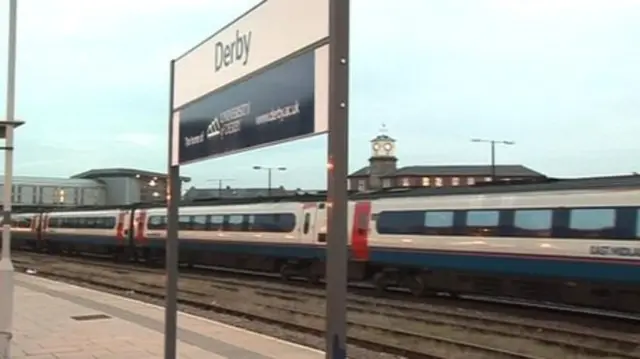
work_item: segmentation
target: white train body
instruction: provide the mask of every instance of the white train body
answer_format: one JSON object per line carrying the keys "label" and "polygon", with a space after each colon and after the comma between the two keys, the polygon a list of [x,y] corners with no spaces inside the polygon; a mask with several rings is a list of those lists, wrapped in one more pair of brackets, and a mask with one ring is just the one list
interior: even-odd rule
{"label": "white train body", "polygon": [[[350,250],[349,274],[352,279],[371,280],[381,289],[389,285],[405,286],[420,295],[429,290],[514,296],[629,309],[640,312],[640,179],[633,179],[630,185],[601,186],[597,189],[576,187],[541,189],[478,191],[445,192],[415,196],[357,196],[349,202],[347,240]],[[179,233],[181,262],[192,265],[210,265],[279,272],[284,276],[303,275],[315,280],[324,275],[327,225],[327,210],[323,201],[261,201],[253,204],[193,205],[180,208]],[[131,208],[89,211],[66,211],[15,216],[15,221],[32,220],[14,227],[16,235],[25,240],[19,243],[46,250],[109,253],[122,257],[151,261],[164,258],[166,239],[166,208]]]}

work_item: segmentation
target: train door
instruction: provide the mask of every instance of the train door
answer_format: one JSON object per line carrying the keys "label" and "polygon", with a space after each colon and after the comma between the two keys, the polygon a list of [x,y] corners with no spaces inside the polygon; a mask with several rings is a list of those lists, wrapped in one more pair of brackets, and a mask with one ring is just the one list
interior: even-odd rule
{"label": "train door", "polygon": [[371,202],[367,201],[356,202],[354,206],[353,215],[351,237],[351,247],[352,255],[355,260],[367,260],[369,256],[369,238],[371,219]]}
{"label": "train door", "polygon": [[118,246],[122,246],[128,235],[128,218],[125,211],[120,211],[117,216],[116,231],[116,237],[118,244]]}
{"label": "train door", "polygon": [[49,213],[41,213],[38,220],[37,239],[38,243],[37,244],[37,249],[44,251],[48,251],[49,247],[47,243],[47,234],[49,218]]}
{"label": "train door", "polygon": [[126,239],[126,247],[131,250],[135,245],[135,209],[125,211],[126,222],[125,220],[124,232]]}
{"label": "train door", "polygon": [[145,241],[146,237],[145,235],[146,221],[147,214],[145,210],[136,210],[135,213],[135,231],[134,244],[138,247],[142,247],[146,245]]}
{"label": "train door", "polygon": [[301,242],[308,243],[315,243],[322,242],[319,235],[321,232],[321,225],[319,225],[321,222],[320,210],[318,204],[314,203],[303,204],[303,211],[302,222],[300,230],[301,236],[300,235]]}

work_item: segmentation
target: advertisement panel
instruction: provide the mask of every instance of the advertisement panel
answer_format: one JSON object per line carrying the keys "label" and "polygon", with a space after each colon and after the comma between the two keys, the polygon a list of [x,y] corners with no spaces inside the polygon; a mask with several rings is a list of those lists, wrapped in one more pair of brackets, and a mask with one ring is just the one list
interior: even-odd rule
{"label": "advertisement panel", "polygon": [[239,19],[224,28],[176,60],[173,98],[175,110],[222,87],[262,69],[279,60],[307,48],[320,45],[328,40],[328,0],[268,0],[259,4]]}
{"label": "advertisement panel", "polygon": [[316,71],[314,51],[309,51],[250,78],[183,107],[179,112],[179,162],[183,164],[207,158],[308,136],[316,132],[315,115],[315,75]]}

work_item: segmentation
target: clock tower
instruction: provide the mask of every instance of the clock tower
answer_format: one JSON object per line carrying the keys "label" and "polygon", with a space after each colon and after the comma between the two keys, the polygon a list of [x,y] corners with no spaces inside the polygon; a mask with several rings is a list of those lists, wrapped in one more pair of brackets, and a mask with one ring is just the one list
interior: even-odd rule
{"label": "clock tower", "polygon": [[381,129],[380,134],[371,140],[371,148],[372,154],[369,160],[370,164],[370,171],[369,188],[382,188],[382,178],[388,176],[393,176],[397,168],[397,159],[395,155],[396,147],[396,141],[386,134],[387,130],[384,124]]}

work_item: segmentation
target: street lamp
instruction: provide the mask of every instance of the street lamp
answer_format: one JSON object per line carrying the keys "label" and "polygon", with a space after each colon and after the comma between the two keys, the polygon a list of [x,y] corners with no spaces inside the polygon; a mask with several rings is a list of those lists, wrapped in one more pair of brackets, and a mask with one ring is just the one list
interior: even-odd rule
{"label": "street lamp", "polygon": [[213,179],[209,179],[205,182],[217,182],[218,184],[218,198],[222,198],[222,192],[223,182],[235,181],[234,180],[236,179],[228,178],[215,178]]}
{"label": "street lamp", "polygon": [[515,145],[515,141],[497,140],[483,139],[477,138],[473,138],[475,139],[471,139],[471,142],[478,143],[489,143],[491,146],[491,177],[492,181],[496,181],[496,174],[495,153],[495,148],[496,144],[509,145]]}
{"label": "street lamp", "polygon": [[288,169],[285,167],[275,167],[257,166],[253,166],[254,171],[255,170],[263,170],[267,171],[268,175],[268,196],[271,196],[272,182],[272,171],[285,171]]}
{"label": "street lamp", "polygon": [[17,19],[17,0],[9,0],[8,61],[6,116],[5,121],[0,122],[0,135],[6,141],[2,148],[5,152],[5,165],[3,199],[2,248],[0,260],[0,358],[10,358],[10,350],[12,335],[13,304],[14,290],[14,269],[11,259],[11,226],[13,163],[14,129],[25,123],[15,119],[16,65]]}

